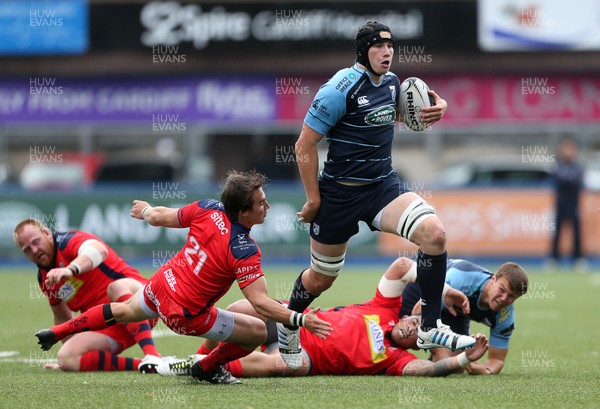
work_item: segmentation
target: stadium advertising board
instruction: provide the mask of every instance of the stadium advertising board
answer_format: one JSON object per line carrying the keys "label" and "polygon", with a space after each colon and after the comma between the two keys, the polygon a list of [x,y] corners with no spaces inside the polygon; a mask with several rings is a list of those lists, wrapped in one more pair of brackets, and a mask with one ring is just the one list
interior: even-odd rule
{"label": "stadium advertising board", "polygon": [[[325,79],[306,77],[263,77],[223,78],[143,78],[91,80],[83,82],[59,78],[28,78],[17,80],[0,80],[0,121],[9,122],[103,121],[152,121],[155,115],[173,115],[171,122],[230,124],[265,123],[272,124],[291,123],[300,125],[315,94]],[[511,76],[484,77],[476,76],[421,76],[431,88],[448,101],[449,108],[438,127],[543,123],[565,124],[600,123],[600,76],[528,76],[521,77]],[[413,72],[420,70],[417,66]]]}
{"label": "stadium advertising board", "polygon": [[600,50],[600,3],[596,0],[571,0],[566,2],[553,0],[478,0],[478,38],[480,47],[486,51],[581,51]]}
{"label": "stadium advertising board", "polygon": [[89,37],[88,28],[88,6],[86,0],[53,0],[37,1],[5,0],[0,3],[0,55],[29,55],[52,54],[82,54],[87,50]]}
{"label": "stadium advertising board", "polygon": [[[483,77],[485,76],[434,76],[420,75],[421,68],[408,66],[402,70],[407,75],[418,75],[434,90],[448,102],[448,109],[443,118],[435,127],[472,126],[510,124],[552,123],[557,124],[587,124],[600,122],[600,76],[542,76],[536,75]],[[302,121],[315,93],[323,81],[308,79],[302,82],[311,92],[307,95],[298,95],[294,98],[282,98],[278,101],[281,120]]]}
{"label": "stadium advertising board", "polygon": [[192,79],[142,79],[126,78],[120,79],[79,81],[45,77],[36,77],[10,81],[0,80],[0,120],[9,122],[30,121],[147,121],[158,115],[175,115],[177,120],[213,122],[270,122],[276,119],[275,89],[271,80],[265,79],[248,79],[240,80],[216,78]]}
{"label": "stadium advertising board", "polygon": [[[396,38],[408,44],[412,42],[434,47],[442,45],[446,48],[476,48],[476,6],[474,2],[455,1],[407,2],[391,2],[387,1],[336,3],[283,3],[279,2],[233,3],[224,5],[171,1],[150,1],[142,5],[122,5],[100,4],[91,6],[92,50],[111,49],[151,48],[158,46],[174,46],[204,52],[222,52],[222,45],[230,52],[267,54],[282,51],[288,53],[296,51],[327,52],[338,44],[346,46],[353,41],[357,28],[368,19],[375,19],[388,25]],[[452,24],[455,29],[442,31],[441,21],[448,15],[453,15]],[[111,33],[105,33],[110,20]]]}
{"label": "stadium advertising board", "polygon": [[[446,230],[448,253],[464,256],[477,255],[544,256],[549,255],[552,236],[555,229],[554,198],[552,190],[491,190],[460,190],[436,191],[428,200],[435,208]],[[581,206],[582,234],[583,252],[587,255],[600,255],[600,239],[597,234],[600,229],[600,193],[585,192]],[[413,245],[405,240],[389,234],[378,237],[381,253],[391,255],[396,254],[400,250],[412,249]],[[570,254],[570,230],[567,226],[561,240],[562,254]]]}
{"label": "stadium advertising board", "polygon": [[[533,189],[511,190],[476,190],[435,191],[427,201],[434,205],[447,233],[449,253],[458,256],[478,256],[495,255],[518,256],[544,256],[548,253],[554,225],[552,194],[550,190]],[[120,193],[91,192],[86,194],[23,194],[3,195],[0,201],[0,256],[17,258],[21,256],[12,239],[12,230],[19,220],[31,217],[38,218],[55,230],[82,229],[98,235],[125,256],[138,256],[151,257],[180,249],[186,238],[187,230],[152,227],[129,216],[133,197],[149,200],[155,204],[177,207],[193,200],[191,190],[188,200],[164,202],[153,198],[151,193],[125,190]],[[260,245],[265,257],[305,257],[308,246],[308,226],[297,221],[296,213],[306,199],[301,189],[289,190],[269,189],[270,210],[265,223],[252,228],[252,235]],[[411,243],[394,235],[373,233],[361,222],[361,231],[350,240],[353,256],[397,255],[399,251],[411,255],[415,249]],[[600,193],[585,192],[582,204],[582,238],[584,253],[591,256],[600,256],[600,240],[597,233],[600,229]],[[568,233],[562,239],[563,248],[568,251]]]}

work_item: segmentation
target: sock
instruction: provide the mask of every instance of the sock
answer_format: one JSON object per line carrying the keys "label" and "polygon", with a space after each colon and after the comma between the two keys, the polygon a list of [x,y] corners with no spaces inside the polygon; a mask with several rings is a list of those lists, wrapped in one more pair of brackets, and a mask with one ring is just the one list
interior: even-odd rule
{"label": "sock", "polygon": [[242,373],[243,373],[241,361],[238,359],[226,363],[224,366],[224,370],[225,369],[231,373],[234,377],[242,377]]}
{"label": "sock", "polygon": [[203,359],[199,363],[203,370],[208,373],[213,372],[220,366],[232,361],[243,357],[253,352],[242,347],[237,344],[226,342],[222,342]]}
{"label": "sock", "polygon": [[208,355],[211,351],[211,350],[207,348],[204,344],[201,344],[201,345],[198,349],[196,353],[197,354]]}
{"label": "sock", "polygon": [[76,317],[64,323],[51,327],[57,340],[61,340],[67,336],[82,332],[100,330],[116,324],[116,321],[113,316],[110,304],[104,304],[93,307]]}
{"label": "sock", "polygon": [[440,255],[432,256],[419,251],[417,259],[417,281],[420,287],[422,306],[422,320],[421,327],[424,331],[430,328],[438,327],[436,321],[440,318],[440,314],[442,306],[442,292],[445,280],[447,263],[447,251]]}
{"label": "sock", "polygon": [[121,356],[98,350],[88,352],[81,356],[80,361],[80,372],[91,371],[135,371],[142,359],[136,358],[130,358]]}
{"label": "sock", "polygon": [[[160,355],[156,348],[152,337],[151,326],[148,320],[137,322],[135,322],[124,324],[128,331],[142,350],[145,355],[149,355],[160,356]],[[133,294],[125,294],[118,298],[116,302],[124,302],[133,297]]]}
{"label": "sock", "polygon": [[[288,309],[301,313],[303,313],[305,309],[309,307],[313,300],[318,297],[309,293],[304,286],[302,280],[303,271],[299,276],[296,281],[292,292],[290,298]],[[288,325],[284,324],[286,328],[294,330],[299,328],[296,326]]]}

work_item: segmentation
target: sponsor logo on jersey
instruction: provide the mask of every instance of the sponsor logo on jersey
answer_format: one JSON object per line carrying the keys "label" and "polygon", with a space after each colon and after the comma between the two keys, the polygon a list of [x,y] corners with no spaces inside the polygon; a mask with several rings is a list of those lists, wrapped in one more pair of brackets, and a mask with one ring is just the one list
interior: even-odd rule
{"label": "sponsor logo on jersey", "polygon": [[226,226],[222,213],[216,211],[211,214],[211,218],[215,224],[216,227],[220,230],[221,234],[221,235],[225,235],[229,233],[229,231]]}
{"label": "sponsor logo on jersey", "polygon": [[80,288],[83,286],[84,282],[80,279],[73,277],[67,280],[60,288],[58,292],[58,297],[64,301],[64,302],[68,302],[72,300],[76,295]]}
{"label": "sponsor logo on jersey", "polygon": [[386,350],[384,340],[384,334],[383,330],[379,324],[380,318],[378,315],[363,315],[369,340],[372,362],[377,363],[387,359]]}
{"label": "sponsor logo on jersey", "polygon": [[164,271],[163,273],[168,284],[170,288],[173,292],[176,292],[175,286],[177,283],[176,279],[173,274],[172,269],[168,268],[170,269]]}
{"label": "sponsor logo on jersey", "polygon": [[338,83],[336,86],[336,90],[343,92],[349,87],[352,85],[352,81],[356,79],[356,78],[355,74],[351,73],[347,76],[344,76]]}
{"label": "sponsor logo on jersey", "polygon": [[314,222],[312,227],[313,229],[313,234],[316,236],[318,236],[320,232],[320,226],[317,224],[315,223]]}
{"label": "sponsor logo on jersey", "polygon": [[248,281],[251,281],[261,276],[261,273],[251,273],[253,274],[248,274],[242,277],[237,278],[236,280],[238,283],[238,285],[240,285]]}
{"label": "sponsor logo on jersey", "polygon": [[320,100],[316,99],[317,100],[314,100],[312,104],[312,108],[317,109],[320,103]]}
{"label": "sponsor logo on jersey", "polygon": [[370,125],[381,126],[393,125],[395,121],[396,111],[392,107],[388,106],[383,106],[369,112],[364,118],[365,123]]}
{"label": "sponsor logo on jersey", "polygon": [[499,315],[498,324],[502,322],[507,319],[510,315],[511,310],[511,306],[508,306],[501,309]]}
{"label": "sponsor logo on jersey", "polygon": [[249,273],[253,271],[260,270],[260,266],[258,265],[255,265],[251,266],[245,266],[237,268],[235,273],[237,274],[235,275],[241,275]]}
{"label": "sponsor logo on jersey", "polygon": [[370,101],[368,100],[367,96],[363,95],[364,96],[359,96],[357,100],[358,102],[358,106],[361,107],[368,105],[369,105]]}

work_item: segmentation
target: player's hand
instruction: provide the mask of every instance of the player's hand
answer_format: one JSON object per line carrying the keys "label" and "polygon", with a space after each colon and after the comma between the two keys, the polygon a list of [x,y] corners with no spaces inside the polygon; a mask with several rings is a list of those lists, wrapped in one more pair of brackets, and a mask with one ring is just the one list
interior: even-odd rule
{"label": "player's hand", "polygon": [[488,341],[486,336],[482,334],[478,333],[472,336],[477,340],[473,347],[466,349],[465,351],[467,358],[471,361],[476,361],[482,357],[488,349]]}
{"label": "player's hand", "polygon": [[307,201],[300,212],[297,212],[298,220],[299,222],[310,223],[314,220],[318,211],[320,206],[320,202],[317,204],[314,202],[311,203]]}
{"label": "player's hand", "polygon": [[48,273],[46,277],[45,283],[46,287],[50,287],[51,285],[73,277],[73,273],[71,269],[67,268],[54,268],[56,269],[51,269]]}
{"label": "player's hand", "polygon": [[316,307],[305,314],[305,320],[304,327],[311,332],[320,338],[324,339],[332,333],[331,323],[322,320],[316,316],[316,313],[320,311],[320,307]]}
{"label": "player's hand", "polygon": [[430,89],[429,93],[434,99],[435,106],[427,107],[421,109],[421,119],[429,125],[433,124],[441,119],[447,109],[447,102],[443,99],[434,91]]}
{"label": "player's hand", "polygon": [[444,301],[445,306],[450,314],[453,316],[457,316],[457,313],[453,306],[459,307],[465,314],[469,314],[470,308],[469,301],[465,294],[458,290],[451,288],[447,291]]}
{"label": "player's hand", "polygon": [[149,206],[149,203],[145,201],[135,200],[133,200],[133,204],[131,212],[131,217],[136,219],[143,220],[144,219],[142,213],[144,209],[145,208]]}

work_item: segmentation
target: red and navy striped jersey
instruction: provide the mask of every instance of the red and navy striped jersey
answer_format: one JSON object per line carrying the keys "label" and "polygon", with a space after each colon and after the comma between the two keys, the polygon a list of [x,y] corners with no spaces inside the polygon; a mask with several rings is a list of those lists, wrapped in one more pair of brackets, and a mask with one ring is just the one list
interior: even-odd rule
{"label": "red and navy striped jersey", "polygon": [[209,310],[229,289],[235,281],[242,289],[263,275],[261,264],[261,253],[259,247],[250,236],[250,229],[228,218],[221,202],[209,199],[192,202],[178,210],[179,223],[184,227],[190,227],[185,246],[161,268],[157,275],[171,291],[171,298],[185,309],[186,314],[197,315]]}
{"label": "red and navy striped jersey", "polygon": [[83,312],[96,305],[111,302],[107,295],[107,287],[116,280],[128,277],[144,283],[148,281],[138,271],[130,266],[111,248],[99,238],[91,233],[74,230],[64,232],[55,232],[53,236],[55,252],[53,268],[67,267],[78,255],[79,249],[83,242],[92,239],[99,241],[107,248],[108,254],[104,261],[95,269],[82,273],[62,282],[53,284],[47,287],[45,281],[47,274],[50,270],[39,268],[38,273],[38,282],[41,289],[48,297],[50,305],[54,306],[64,301],[70,310]]}

